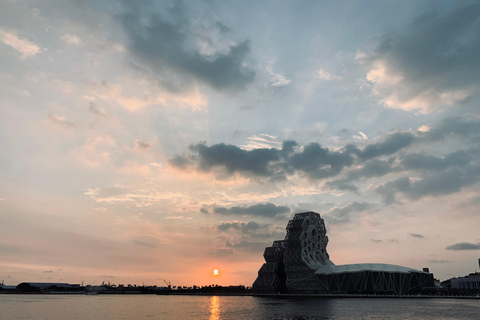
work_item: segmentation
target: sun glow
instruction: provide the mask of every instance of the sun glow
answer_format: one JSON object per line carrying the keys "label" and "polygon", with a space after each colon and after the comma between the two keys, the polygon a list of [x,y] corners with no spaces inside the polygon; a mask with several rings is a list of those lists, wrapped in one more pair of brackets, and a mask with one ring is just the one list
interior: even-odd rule
{"label": "sun glow", "polygon": [[219,270],[218,269],[214,269],[212,272],[212,275],[217,276],[219,275]]}

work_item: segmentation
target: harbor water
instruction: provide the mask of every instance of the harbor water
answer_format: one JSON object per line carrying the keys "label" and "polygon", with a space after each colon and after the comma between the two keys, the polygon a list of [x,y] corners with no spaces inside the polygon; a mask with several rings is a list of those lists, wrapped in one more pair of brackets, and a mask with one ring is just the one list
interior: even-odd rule
{"label": "harbor water", "polygon": [[0,320],[56,320],[67,319],[71,320],[90,319],[114,320],[121,319],[162,319],[173,320],[194,319],[225,320],[248,319],[293,319],[297,320],[318,319],[400,319],[405,320],[414,319],[457,320],[480,319],[480,299],[438,299],[370,298],[270,297],[232,296],[201,296],[107,295],[90,296],[82,295],[0,295]]}

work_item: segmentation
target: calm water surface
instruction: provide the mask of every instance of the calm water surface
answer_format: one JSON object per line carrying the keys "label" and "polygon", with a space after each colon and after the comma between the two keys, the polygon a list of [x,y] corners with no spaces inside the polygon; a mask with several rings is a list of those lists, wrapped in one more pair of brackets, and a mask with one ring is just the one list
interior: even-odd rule
{"label": "calm water surface", "polygon": [[208,319],[212,320],[225,319],[309,319],[400,319],[404,320],[415,319],[449,320],[453,319],[480,320],[480,300],[428,299],[398,299],[324,298],[281,298],[218,296],[167,296],[145,295],[103,295],[95,296],[73,295],[0,295],[0,320],[58,320],[67,319],[71,320],[90,319],[172,319],[176,320],[191,319]]}

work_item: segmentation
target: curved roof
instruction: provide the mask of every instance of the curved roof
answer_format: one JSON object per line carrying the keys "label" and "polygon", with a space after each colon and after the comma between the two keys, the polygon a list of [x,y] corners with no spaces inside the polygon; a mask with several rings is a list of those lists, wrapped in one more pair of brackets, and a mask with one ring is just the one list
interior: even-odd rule
{"label": "curved roof", "polygon": [[413,273],[411,272],[420,273],[427,273],[425,272],[410,268],[395,265],[374,263],[363,263],[361,264],[338,265],[328,266],[321,266],[314,272],[317,274],[325,274],[323,275],[346,273],[351,273],[371,271],[376,272],[401,273]]}

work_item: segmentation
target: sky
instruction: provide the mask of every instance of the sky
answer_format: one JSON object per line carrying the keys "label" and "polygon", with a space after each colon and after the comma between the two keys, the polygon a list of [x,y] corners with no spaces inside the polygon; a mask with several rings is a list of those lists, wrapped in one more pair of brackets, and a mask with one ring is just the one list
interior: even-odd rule
{"label": "sky", "polygon": [[[421,269],[427,266],[437,279],[443,280],[479,271],[480,243],[480,1],[286,1],[232,1],[0,0],[0,280],[13,285],[24,281],[39,282],[99,283],[165,285],[252,285],[262,264],[264,248],[285,237],[287,224],[296,212],[315,211],[325,220],[329,242],[327,249],[334,264],[385,263]],[[211,275],[216,267],[220,275]]]}

